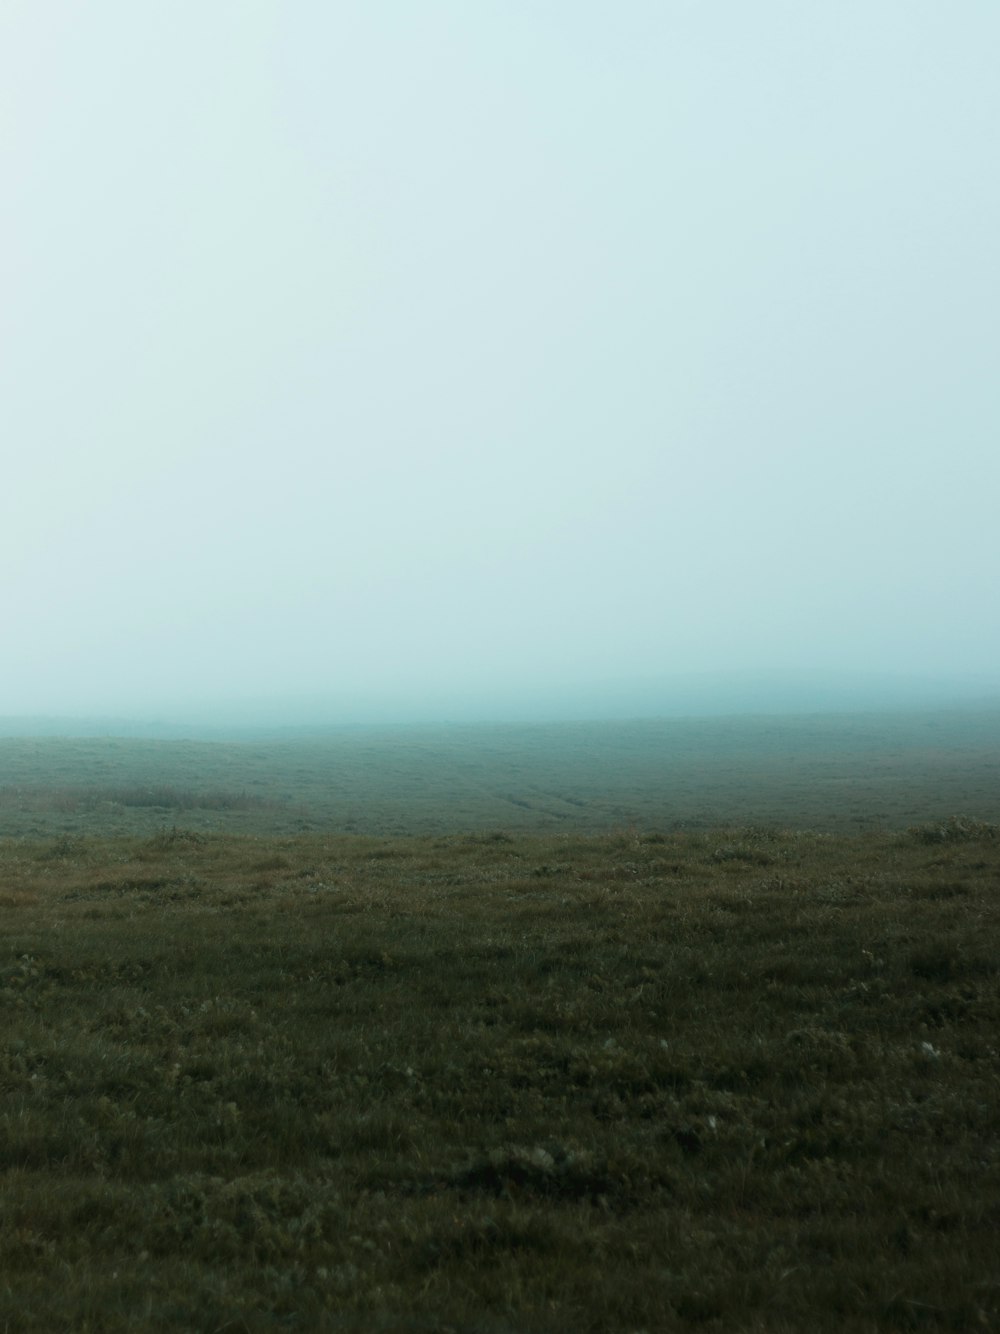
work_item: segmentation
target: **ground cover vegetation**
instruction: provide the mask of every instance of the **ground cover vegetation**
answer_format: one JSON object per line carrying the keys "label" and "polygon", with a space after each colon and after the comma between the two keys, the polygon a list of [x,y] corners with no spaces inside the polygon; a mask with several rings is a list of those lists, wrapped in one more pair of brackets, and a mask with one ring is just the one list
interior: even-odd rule
{"label": "ground cover vegetation", "polygon": [[[389,837],[326,831],[235,833],[199,822],[272,818],[266,808],[235,809],[180,807],[177,824],[108,836],[87,805],[55,812],[75,827],[0,839],[0,1326],[12,1330],[436,1330],[508,1332],[684,1330],[797,1331],[967,1330],[1000,1326],[998,1108],[1000,1104],[999,827],[974,815],[850,835],[766,826],[467,832]],[[172,777],[178,791],[225,792],[216,774]]]}
{"label": "ground cover vegetation", "polygon": [[958,810],[980,820],[995,820],[1000,810],[1000,711],[968,708],[937,712],[646,720],[640,722],[342,729],[302,739],[221,742],[0,737],[0,835],[45,837],[59,834],[150,835],[166,823],[201,830],[264,834],[320,830],[384,835],[443,834],[499,827],[516,831],[599,831],[624,826],[700,829],[748,823],[837,832],[906,827]]}

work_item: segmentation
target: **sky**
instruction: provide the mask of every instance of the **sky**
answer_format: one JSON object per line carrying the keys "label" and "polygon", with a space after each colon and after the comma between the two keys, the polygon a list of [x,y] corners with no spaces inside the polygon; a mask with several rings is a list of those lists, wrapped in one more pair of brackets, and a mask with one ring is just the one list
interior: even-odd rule
{"label": "sky", "polygon": [[0,9],[0,714],[151,713],[283,699],[361,698],[492,699],[523,689],[587,691],[588,683],[731,672],[872,672],[1000,679],[1000,171],[1000,8],[994,0],[755,0],[76,0],[5,0]]}

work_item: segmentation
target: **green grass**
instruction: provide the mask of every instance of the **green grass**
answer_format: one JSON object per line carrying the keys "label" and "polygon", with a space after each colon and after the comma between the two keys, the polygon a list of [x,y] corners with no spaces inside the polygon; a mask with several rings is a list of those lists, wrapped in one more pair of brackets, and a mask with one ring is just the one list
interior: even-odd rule
{"label": "green grass", "polygon": [[[996,1132],[1000,1092],[997,888],[1000,865],[998,829],[981,814],[849,837],[753,824],[678,832],[665,823],[598,833],[494,831],[408,837],[222,832],[183,826],[109,837],[91,832],[90,809],[68,813],[75,828],[0,840],[0,1172],[0,1326],[12,1330],[167,1330],[756,1331],[973,1330],[1000,1326],[1000,1192]],[[225,792],[217,772],[162,774],[179,791]],[[271,809],[214,807],[196,817],[270,821]],[[107,775],[119,791],[150,776]],[[228,790],[252,792],[244,770]]]}
{"label": "green grass", "polygon": [[601,723],[345,729],[312,739],[237,743],[114,739],[0,738],[0,836],[151,835],[166,823],[203,831],[277,835],[311,830],[381,835],[446,834],[500,827],[516,832],[595,832],[633,823],[643,827],[698,829],[749,823],[841,833],[904,828],[956,810],[985,821],[1000,817],[1000,711],[959,709],[934,712]]}

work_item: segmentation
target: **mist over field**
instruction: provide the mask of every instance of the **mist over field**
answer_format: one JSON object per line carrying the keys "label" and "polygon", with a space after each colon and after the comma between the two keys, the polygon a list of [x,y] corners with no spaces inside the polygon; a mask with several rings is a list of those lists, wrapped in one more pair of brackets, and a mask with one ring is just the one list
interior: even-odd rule
{"label": "mist over field", "polygon": [[1000,123],[1000,11],[991,1],[851,0],[835,6],[678,0],[421,2],[231,0],[146,7],[127,0],[11,0],[0,12],[0,207],[3,219],[0,385],[7,450],[0,499],[0,715],[7,730],[62,728],[70,718],[184,726],[622,717],[935,705],[1000,698],[998,384],[1000,179],[992,168]]}
{"label": "mist over field", "polygon": [[437,724],[561,724],[666,719],[722,719],[740,716],[776,717],[836,714],[845,719],[869,714],[873,721],[882,715],[944,710],[1000,718],[1000,683],[989,677],[949,678],[777,672],[757,674],[702,673],[646,680],[629,679],[518,689],[499,682],[490,690],[356,693],[197,700],[125,711],[0,715],[0,737],[39,735],[228,738],[302,736],[369,727],[431,727]]}
{"label": "mist over field", "polygon": [[0,0],[0,1171],[0,1331],[479,1330],[560,1333],[1000,1330],[997,1033],[1000,1029],[1000,447],[1000,2],[969,0]]}

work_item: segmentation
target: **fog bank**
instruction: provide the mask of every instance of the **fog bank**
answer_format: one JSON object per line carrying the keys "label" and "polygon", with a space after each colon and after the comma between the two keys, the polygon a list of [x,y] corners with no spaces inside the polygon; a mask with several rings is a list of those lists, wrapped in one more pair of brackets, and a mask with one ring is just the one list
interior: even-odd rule
{"label": "fog bank", "polygon": [[1000,137],[1000,7],[991,1],[851,0],[827,6],[689,0],[424,2],[173,0],[168,5],[50,0],[0,9],[0,199],[5,225],[0,371],[6,453],[0,500],[0,715],[204,719],[220,714],[297,719],[590,716],[718,707],[763,707],[756,678],[786,673],[785,700],[825,707],[818,676],[995,677],[998,669],[1000,346],[1000,174],[991,169]]}

